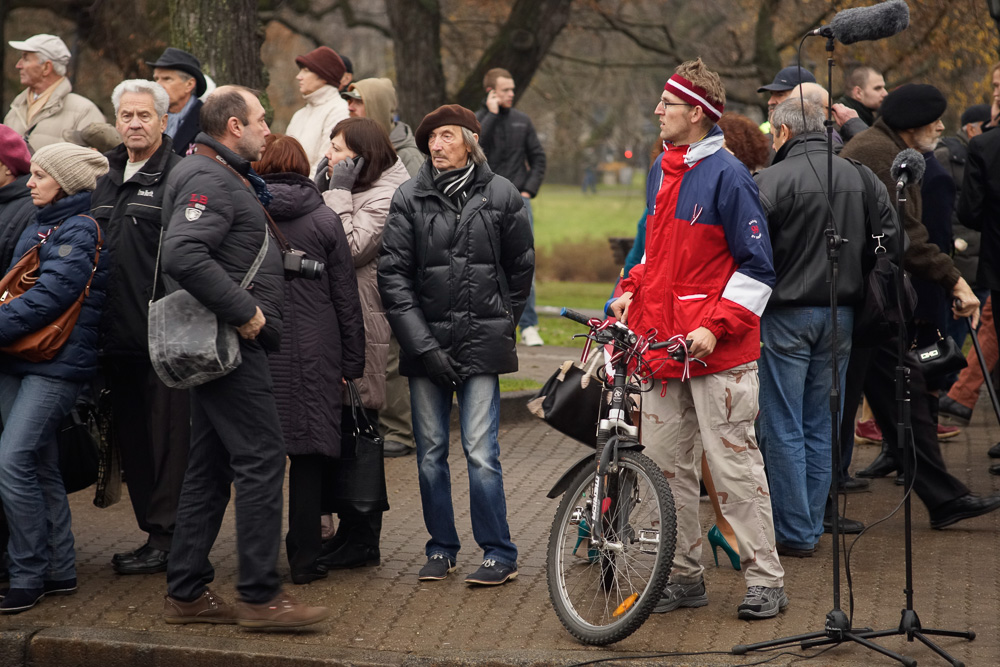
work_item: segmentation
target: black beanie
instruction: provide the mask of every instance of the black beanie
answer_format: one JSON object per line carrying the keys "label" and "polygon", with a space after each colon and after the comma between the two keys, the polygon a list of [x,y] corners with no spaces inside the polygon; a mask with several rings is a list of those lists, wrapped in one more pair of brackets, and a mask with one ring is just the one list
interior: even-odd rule
{"label": "black beanie", "polygon": [[880,108],[880,116],[891,129],[900,130],[919,128],[930,124],[942,117],[947,107],[947,102],[944,96],[936,87],[926,84],[905,84],[895,89],[886,96]]}

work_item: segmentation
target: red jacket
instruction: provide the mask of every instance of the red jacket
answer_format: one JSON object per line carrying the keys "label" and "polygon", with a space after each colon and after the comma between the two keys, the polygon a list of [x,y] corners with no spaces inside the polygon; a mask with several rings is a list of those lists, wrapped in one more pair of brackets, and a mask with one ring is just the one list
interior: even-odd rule
{"label": "red jacket", "polygon": [[[624,290],[634,292],[629,312],[629,326],[639,334],[655,327],[661,341],[678,334],[685,335],[703,325],[719,339],[714,352],[704,359],[708,365],[691,364],[691,376],[712,374],[758,359],[760,354],[760,319],[775,280],[771,248],[757,187],[745,166],[721,147],[721,131],[716,125],[706,138],[689,146],[668,146],[651,170],[647,184],[646,256],[621,283]],[[665,349],[649,353],[656,378],[681,378],[683,365],[668,358]]]}

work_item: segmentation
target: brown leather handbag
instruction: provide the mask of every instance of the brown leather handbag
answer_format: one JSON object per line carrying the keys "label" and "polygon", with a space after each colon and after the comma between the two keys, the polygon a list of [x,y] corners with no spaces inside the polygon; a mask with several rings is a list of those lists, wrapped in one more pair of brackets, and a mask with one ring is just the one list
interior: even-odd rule
{"label": "brown leather handbag", "polygon": [[[98,242],[96,248],[93,269],[85,287],[76,301],[54,321],[34,332],[27,334],[6,346],[0,347],[0,351],[34,362],[47,361],[55,357],[66,343],[75,326],[81,311],[84,299],[88,296],[92,280],[97,267],[103,240],[99,224],[91,216],[81,215],[93,221],[98,231]],[[27,251],[21,258],[0,281],[0,305],[8,303],[21,296],[35,285],[40,273],[40,261],[39,252],[48,237]],[[52,233],[56,232],[57,226],[52,229]]]}

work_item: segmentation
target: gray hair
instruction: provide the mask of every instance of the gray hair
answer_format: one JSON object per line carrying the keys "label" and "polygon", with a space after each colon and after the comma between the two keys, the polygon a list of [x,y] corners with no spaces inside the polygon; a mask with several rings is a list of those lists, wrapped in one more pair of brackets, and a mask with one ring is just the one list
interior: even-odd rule
{"label": "gray hair", "polygon": [[771,119],[772,133],[777,132],[782,125],[788,127],[792,137],[811,132],[822,132],[824,128],[824,117],[821,107],[809,101],[801,102],[796,97],[780,103],[774,110]]}
{"label": "gray hair", "polygon": [[482,165],[486,163],[487,159],[484,152],[479,144],[475,135],[469,128],[461,127],[462,135],[466,146],[470,152],[470,157],[476,165]]}
{"label": "gray hair", "polygon": [[145,94],[152,95],[154,102],[154,108],[158,117],[161,117],[167,113],[169,106],[169,97],[165,89],[156,82],[140,79],[124,80],[116,86],[112,94],[112,98],[115,114],[117,116],[122,95],[126,93]]}
{"label": "gray hair", "polygon": [[51,62],[53,67],[53,72],[60,76],[65,76],[67,72],[67,64],[46,58],[40,53],[36,52],[39,64],[44,64],[44,62]]}

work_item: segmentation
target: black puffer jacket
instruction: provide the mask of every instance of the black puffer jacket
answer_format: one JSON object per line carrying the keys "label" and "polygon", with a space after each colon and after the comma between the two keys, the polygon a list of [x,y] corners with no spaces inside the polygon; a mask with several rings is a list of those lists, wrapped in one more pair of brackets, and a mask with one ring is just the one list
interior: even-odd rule
{"label": "black puffer jacket", "polygon": [[305,252],[307,258],[325,263],[325,272],[320,280],[297,278],[286,282],[281,351],[268,358],[288,455],[321,454],[331,457],[340,456],[342,378],[360,379],[365,368],[365,333],[357,282],[349,244],[339,218],[324,203],[320,193],[310,179],[293,172],[263,176],[274,198],[267,208],[291,247]]}
{"label": "black puffer jacket", "polygon": [[535,197],[543,181],[546,168],[546,157],[530,118],[522,112],[515,109],[501,107],[496,115],[483,106],[476,114],[481,125],[480,144],[486,155],[492,170],[510,181],[519,192],[524,191]]}
{"label": "black puffer jacket", "polygon": [[534,269],[533,239],[522,197],[509,181],[493,173],[487,165],[477,166],[468,198],[462,210],[435,188],[429,159],[416,176],[402,185],[394,195],[384,231],[378,274],[379,291],[391,326],[402,348],[400,373],[405,376],[427,375],[419,356],[440,347],[460,364],[462,378],[477,374],[501,374],[518,370],[514,331],[528,296]]}
{"label": "black puffer jacket", "polygon": [[4,270],[11,265],[14,254],[14,249],[24,229],[33,215],[37,210],[32,201],[29,190],[26,185],[31,175],[25,174],[0,189],[0,266]]}
{"label": "black puffer jacket", "polygon": [[[797,136],[788,141],[776,154],[773,165],[754,175],[763,209],[766,215],[773,253],[776,282],[767,304],[767,308],[787,306],[828,306],[830,302],[825,230],[828,210],[826,136],[816,133]],[[860,303],[864,294],[862,255],[867,249],[865,185],[855,165],[835,155],[833,161],[834,220],[839,234],[848,241],[841,249],[838,286],[838,306],[853,306]],[[883,244],[890,253],[895,253],[895,212],[885,187],[870,169],[862,166],[861,170],[868,180],[877,199],[884,237]]]}
{"label": "black puffer jacket", "polygon": [[[229,324],[240,327],[253,317],[258,305],[267,320],[257,339],[267,351],[276,351],[280,344],[282,303],[284,296],[284,276],[279,248],[272,238],[266,256],[249,288],[243,291],[239,284],[253,263],[264,241],[266,230],[266,218],[262,207],[253,190],[226,166],[206,156],[192,155],[183,159],[168,176],[163,198],[163,223],[166,228],[161,254],[161,269],[166,274],[168,290],[178,285]],[[242,175],[248,173],[251,164],[202,132],[196,140],[210,146]]]}
{"label": "black puffer jacket", "polygon": [[[103,355],[145,360],[149,359],[148,342],[148,304],[153,292],[154,269],[162,225],[162,201],[167,175],[182,159],[174,153],[171,139],[164,134],[162,144],[141,169],[126,182],[121,182],[129,156],[123,144],[106,153],[110,168],[109,172],[98,180],[92,199],[92,214],[106,234],[105,247],[111,261],[111,272],[100,330],[99,351]],[[161,297],[164,293],[162,279],[157,282],[156,296]]]}

